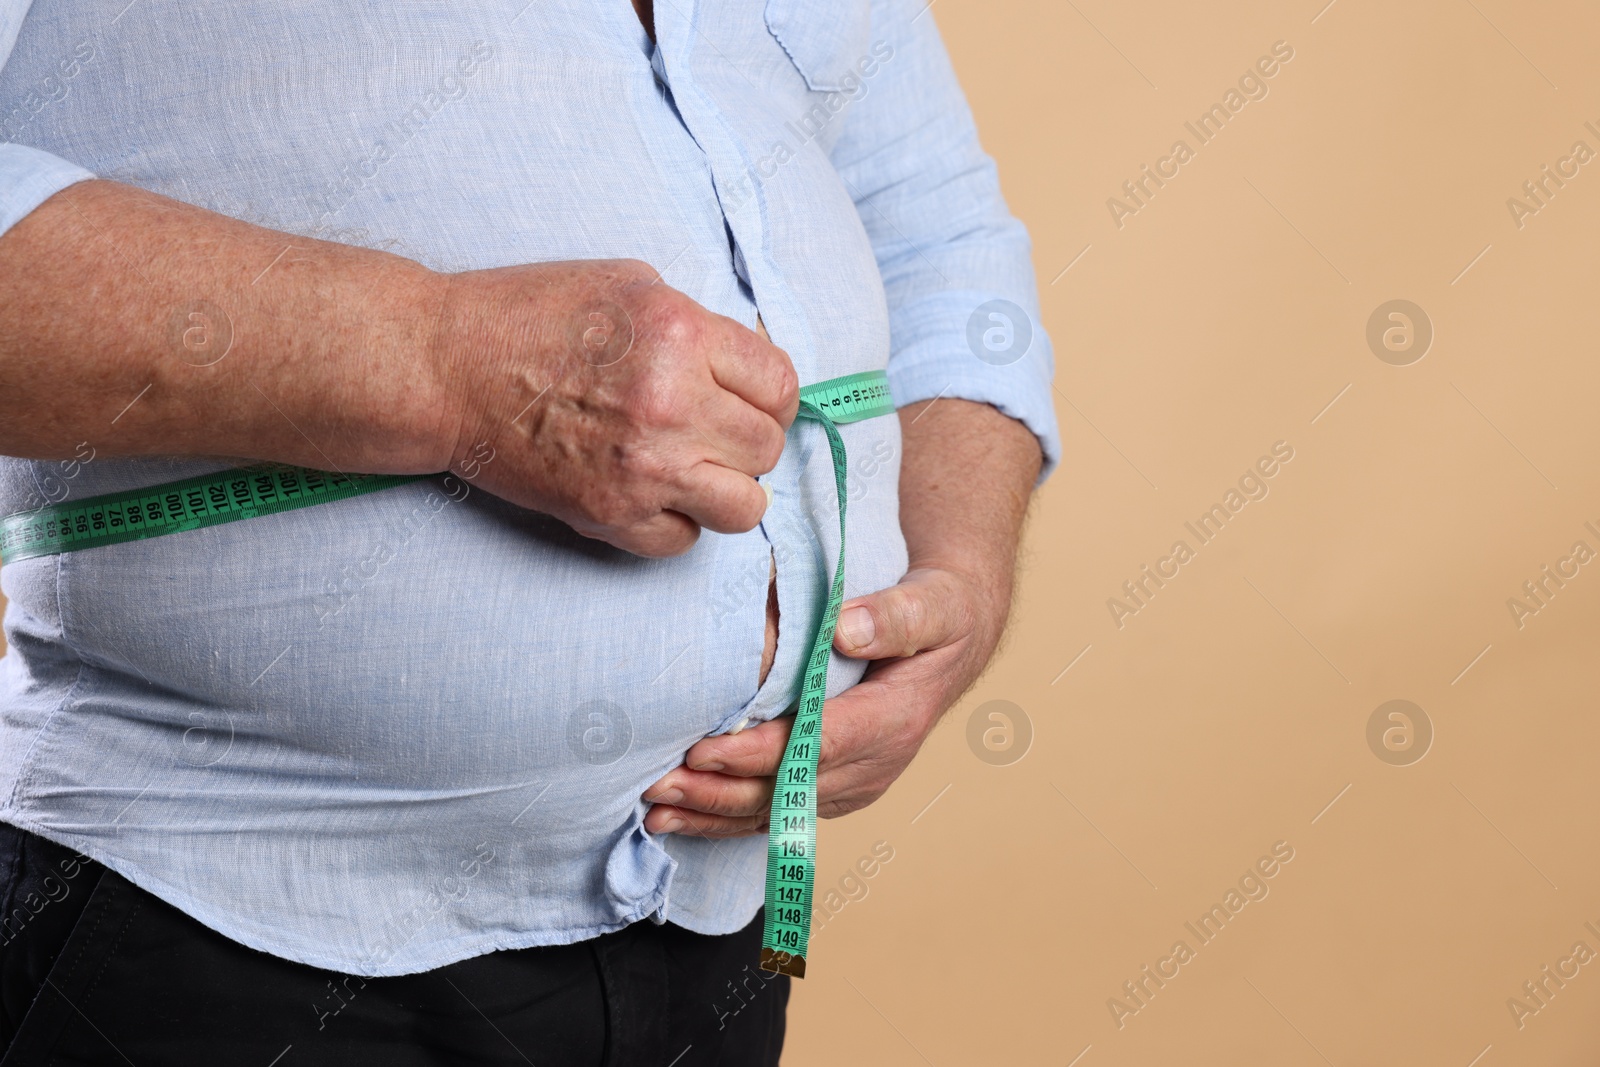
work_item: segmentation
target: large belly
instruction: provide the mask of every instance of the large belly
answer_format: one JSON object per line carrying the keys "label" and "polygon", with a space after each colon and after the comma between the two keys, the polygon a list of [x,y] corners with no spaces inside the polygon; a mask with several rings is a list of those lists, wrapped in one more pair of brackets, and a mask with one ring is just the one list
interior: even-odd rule
{"label": "large belly", "polygon": [[457,501],[437,482],[422,482],[358,499],[63,557],[59,592],[67,641],[97,669],[98,687],[128,687],[107,743],[136,765],[164,757],[252,774],[415,792],[508,787],[520,782],[566,780],[577,791],[594,767],[628,763],[646,783],[755,694],[761,662],[763,591],[757,589],[731,626],[708,608],[713,576],[735,558],[760,566],[770,552],[759,532],[733,537],[707,534],[690,554],[671,560],[645,560],[578,536],[562,524],[474,492]]}

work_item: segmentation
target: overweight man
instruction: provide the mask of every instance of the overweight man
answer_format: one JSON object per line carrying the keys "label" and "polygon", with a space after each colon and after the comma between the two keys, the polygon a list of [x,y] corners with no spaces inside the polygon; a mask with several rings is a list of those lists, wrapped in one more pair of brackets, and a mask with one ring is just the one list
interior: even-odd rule
{"label": "overweight man", "polygon": [[[14,1064],[744,1065],[778,1062],[790,979],[759,971],[768,823],[776,774],[841,559],[844,597],[828,666],[816,808],[837,817],[881,797],[994,653],[1009,610],[1018,535],[1030,496],[1060,455],[1027,233],[1009,213],[923,0],[524,1],[0,0],[0,454],[0,517],[267,463],[342,474],[425,476],[363,495],[145,539],[5,560],[7,655],[0,670],[0,1040]],[[842,425],[843,500],[826,425],[799,404],[804,386],[883,370],[897,412]]]}

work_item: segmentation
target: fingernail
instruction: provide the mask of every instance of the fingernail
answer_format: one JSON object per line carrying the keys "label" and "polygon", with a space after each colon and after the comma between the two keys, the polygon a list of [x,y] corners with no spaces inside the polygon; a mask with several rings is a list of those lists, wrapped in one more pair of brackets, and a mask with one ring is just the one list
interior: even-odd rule
{"label": "fingernail", "polygon": [[683,800],[684,794],[682,790],[674,787],[666,789],[653,796],[643,798],[649,802],[657,804],[677,804]]}
{"label": "fingernail", "polygon": [[684,820],[675,816],[667,819],[660,832],[665,833],[675,833],[681,830],[685,825]]}
{"label": "fingernail", "polygon": [[856,607],[846,610],[841,614],[838,626],[848,645],[853,648],[861,648],[871,644],[875,636],[875,625],[870,611],[864,607]]}

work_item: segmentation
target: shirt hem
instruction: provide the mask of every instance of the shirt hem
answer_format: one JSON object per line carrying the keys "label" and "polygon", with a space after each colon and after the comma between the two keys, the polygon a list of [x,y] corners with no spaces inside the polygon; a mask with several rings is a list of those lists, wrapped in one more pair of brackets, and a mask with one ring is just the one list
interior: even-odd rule
{"label": "shirt hem", "polygon": [[[623,929],[662,910],[666,903],[665,890],[650,894],[616,921],[575,927],[538,929],[515,937],[453,938],[433,945],[434,952],[419,961],[373,967],[348,959],[309,951],[265,937],[233,920],[226,912],[187,895],[135,864],[129,864],[89,840],[47,826],[12,811],[0,816],[0,821],[38,835],[64,847],[73,848],[215,932],[256,951],[322,970],[365,977],[395,977],[428,972],[491,952],[570,944],[588,940]],[[750,921],[750,916],[726,930],[699,929],[687,923],[671,920],[694,933],[717,934],[736,932]]]}

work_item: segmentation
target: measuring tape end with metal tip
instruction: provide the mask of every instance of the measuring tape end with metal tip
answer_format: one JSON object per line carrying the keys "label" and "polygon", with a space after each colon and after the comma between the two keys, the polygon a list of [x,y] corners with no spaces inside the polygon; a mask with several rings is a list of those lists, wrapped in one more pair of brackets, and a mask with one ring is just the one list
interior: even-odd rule
{"label": "measuring tape end with metal tip", "polygon": [[761,951],[760,970],[785,975],[794,978],[805,978],[806,958],[784,951],[763,947]]}

